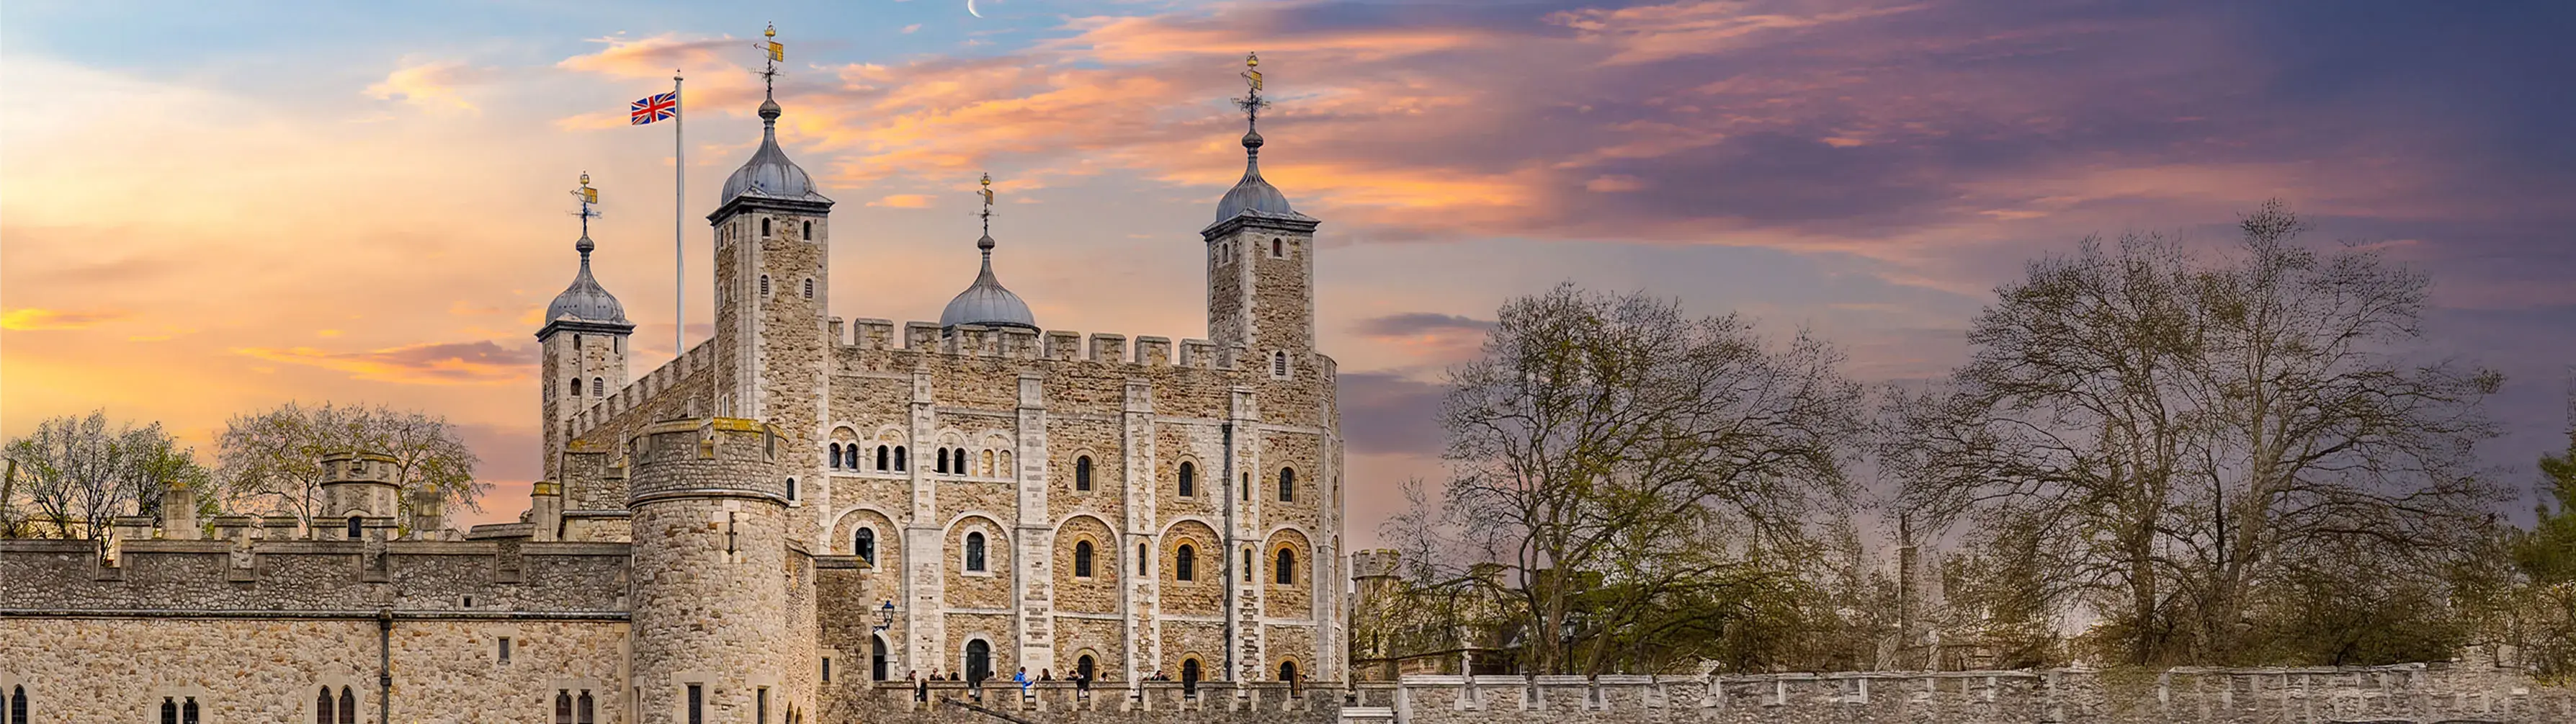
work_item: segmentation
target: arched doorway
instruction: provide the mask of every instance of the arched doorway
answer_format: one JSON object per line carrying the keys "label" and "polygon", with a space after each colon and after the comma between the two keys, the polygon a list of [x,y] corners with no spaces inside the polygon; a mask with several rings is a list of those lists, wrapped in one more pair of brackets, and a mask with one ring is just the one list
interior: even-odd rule
{"label": "arched doorway", "polygon": [[890,677],[887,645],[886,641],[882,636],[872,637],[871,646],[871,678],[875,681],[885,681]]}
{"label": "arched doorway", "polygon": [[1092,680],[1096,674],[1096,662],[1093,656],[1085,654],[1079,657],[1077,664],[1077,673],[1081,680],[1086,683]]}
{"label": "arched doorway", "polygon": [[1202,677],[1201,664],[1197,659],[1184,659],[1181,667],[1183,688],[1185,695],[1195,695],[1198,683]]}
{"label": "arched doorway", "polygon": [[1297,669],[1294,661],[1282,661],[1279,667],[1278,681],[1294,683],[1297,677]]}
{"label": "arched doorway", "polygon": [[966,679],[971,682],[979,682],[990,678],[992,674],[991,651],[989,643],[980,639],[969,642],[966,648],[965,663]]}

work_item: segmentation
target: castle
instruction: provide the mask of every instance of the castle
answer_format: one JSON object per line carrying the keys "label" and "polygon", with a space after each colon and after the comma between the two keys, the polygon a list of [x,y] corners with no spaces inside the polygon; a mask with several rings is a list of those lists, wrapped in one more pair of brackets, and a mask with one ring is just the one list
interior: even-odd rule
{"label": "castle", "polygon": [[520,522],[449,531],[434,499],[413,500],[408,522],[386,459],[361,452],[334,457],[317,518],[223,516],[201,526],[184,500],[161,506],[170,519],[123,518],[105,551],[88,541],[0,541],[0,699],[36,711],[36,721],[315,721],[800,722],[847,710],[868,691],[901,691],[910,677],[1083,678],[1093,687],[1144,689],[1147,679],[1261,691],[1342,678],[1346,656],[1341,554],[1341,450],[1333,361],[1314,347],[1314,219],[1260,176],[1258,131],[1245,134],[1246,170],[1199,234],[1207,272],[1207,339],[1046,331],[996,274],[988,215],[980,272],[935,323],[830,317],[832,202],[777,143],[775,98],[760,105],[761,145],[725,183],[713,214],[715,334],[640,379],[629,379],[630,320],[588,265],[596,245],[583,233],[577,273],[537,329],[545,471]]}

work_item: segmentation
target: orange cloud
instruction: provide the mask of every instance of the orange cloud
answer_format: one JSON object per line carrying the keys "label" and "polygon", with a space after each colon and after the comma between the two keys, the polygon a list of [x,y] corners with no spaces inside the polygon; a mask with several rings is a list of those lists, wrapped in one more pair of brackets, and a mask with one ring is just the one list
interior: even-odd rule
{"label": "orange cloud", "polygon": [[0,314],[0,329],[20,331],[63,330],[80,329],[124,319],[133,316],[129,312],[111,310],[91,311],[71,311],[36,308],[21,308]]}
{"label": "orange cloud", "polygon": [[351,374],[355,379],[413,384],[492,384],[513,382],[526,378],[538,362],[534,348],[506,348],[490,341],[422,344],[351,353],[335,353],[302,346],[287,349],[237,348],[234,353],[264,360],[324,368]]}
{"label": "orange cloud", "polygon": [[458,91],[459,87],[480,83],[488,77],[488,72],[454,61],[440,61],[409,65],[393,71],[383,80],[369,86],[365,91],[368,96],[382,100],[400,100],[408,104],[436,111],[459,111],[478,114],[481,110],[463,98]]}
{"label": "orange cloud", "polygon": [[1582,39],[1614,46],[1618,51],[1604,62],[1614,65],[1636,64],[1689,56],[1722,53],[1742,47],[1750,37],[1763,32],[1801,29],[1922,9],[1920,5],[1809,14],[1758,14],[1745,12],[1743,3],[1714,0],[1686,0],[1669,4],[1606,9],[1597,7],[1549,14],[1546,21],[1576,30]]}
{"label": "orange cloud", "polygon": [[899,194],[887,196],[876,201],[868,202],[867,206],[877,206],[897,208],[926,208],[931,205],[931,196],[922,194]]}

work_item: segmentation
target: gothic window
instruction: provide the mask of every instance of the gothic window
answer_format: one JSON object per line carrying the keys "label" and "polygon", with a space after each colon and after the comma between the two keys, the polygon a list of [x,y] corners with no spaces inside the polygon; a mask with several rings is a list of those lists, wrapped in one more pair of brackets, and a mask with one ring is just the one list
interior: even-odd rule
{"label": "gothic window", "polygon": [[336,724],[334,713],[334,699],[328,686],[320,687],[320,691],[317,696],[314,720],[316,724]]}
{"label": "gothic window", "polygon": [[581,690],[576,701],[575,713],[576,715],[575,724],[596,724],[595,713],[595,703],[592,693],[588,690]]}
{"label": "gothic window", "polygon": [[555,711],[554,720],[555,724],[573,724],[573,700],[569,690],[559,690],[555,702]]}
{"label": "gothic window", "polygon": [[1175,555],[1174,569],[1175,581],[1194,581],[1195,553],[1194,548],[1188,544],[1182,544],[1177,549]]}
{"label": "gothic window", "polygon": [[808,300],[814,299],[814,280],[808,278],[803,281],[803,297]]}
{"label": "gothic window", "polygon": [[789,501],[794,501],[798,499],[798,484],[795,478],[791,477],[786,479],[786,496]]}
{"label": "gothic window", "polygon": [[965,553],[964,570],[971,572],[986,572],[986,544],[984,535],[980,532],[969,532],[965,538]]}
{"label": "gothic window", "polygon": [[771,293],[771,286],[769,276],[764,274],[759,277],[759,293],[763,298],[767,298]]}
{"label": "gothic window", "polygon": [[1280,472],[1279,481],[1278,500],[1284,502],[1293,502],[1295,498],[1295,475],[1293,469],[1283,468]]}
{"label": "gothic window", "polygon": [[1285,378],[1289,375],[1288,358],[1284,351],[1274,351],[1272,363],[1272,375],[1277,378]]}
{"label": "gothic window", "polygon": [[23,685],[13,686],[12,695],[9,702],[9,724],[27,724],[30,720],[30,702]]}
{"label": "gothic window", "polygon": [[872,528],[862,527],[854,533],[853,548],[853,554],[858,557],[871,563],[874,563],[875,547],[875,534]]}
{"label": "gothic window", "polygon": [[161,706],[161,724],[179,724],[179,711],[175,699],[166,696]]}
{"label": "gothic window", "polygon": [[1284,258],[1284,243],[1282,239],[1278,238],[1273,238],[1271,244],[1270,255],[1274,258]]}
{"label": "gothic window", "polygon": [[1074,575],[1079,578],[1089,578],[1093,576],[1094,558],[1094,549],[1091,541],[1078,541],[1075,548],[1073,561]]}
{"label": "gothic window", "polygon": [[604,396],[604,377],[595,377],[592,379],[591,392],[591,396]]}
{"label": "gothic window", "polygon": [[1075,491],[1088,491],[1092,489],[1092,462],[1089,456],[1078,456],[1075,465]]}
{"label": "gothic window", "polygon": [[1195,471],[1194,464],[1189,461],[1184,461],[1179,465],[1177,494],[1182,497],[1193,497],[1195,493]]}
{"label": "gothic window", "polygon": [[1293,585],[1295,581],[1294,571],[1295,561],[1295,553],[1291,549],[1283,547],[1277,551],[1275,562],[1275,584],[1280,585]]}
{"label": "gothic window", "polygon": [[893,470],[898,471],[906,471],[906,446],[895,446],[893,449]]}

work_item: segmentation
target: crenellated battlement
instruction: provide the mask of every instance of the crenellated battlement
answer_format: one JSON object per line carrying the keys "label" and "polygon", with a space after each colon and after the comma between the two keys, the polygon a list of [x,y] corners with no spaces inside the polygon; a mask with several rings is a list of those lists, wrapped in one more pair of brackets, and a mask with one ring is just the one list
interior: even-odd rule
{"label": "crenellated battlement", "polygon": [[266,529],[218,519],[218,538],[207,540],[136,538],[107,543],[77,540],[0,540],[0,611],[84,612],[99,615],[187,612],[202,614],[305,613],[391,610],[487,615],[625,617],[628,545],[620,543],[538,543],[522,540],[319,540],[297,537],[292,527]]}
{"label": "crenellated battlement", "polygon": [[1226,370],[1236,369],[1241,350],[1222,349],[1214,342],[1202,339],[1183,339],[1176,346],[1170,338],[1159,336],[1129,336],[1109,333],[1084,333],[1064,330],[1037,331],[1014,327],[958,326],[952,334],[942,334],[939,323],[919,321],[904,322],[899,334],[892,320],[868,318],[845,320],[836,317],[829,320],[829,332],[835,349],[901,351],[962,357],[1095,362],[1150,367],[1178,367]]}
{"label": "crenellated battlement", "polygon": [[579,438],[628,410],[646,403],[691,377],[713,370],[715,365],[714,339],[710,339],[691,348],[687,353],[664,365],[577,413],[570,419],[571,438]]}

